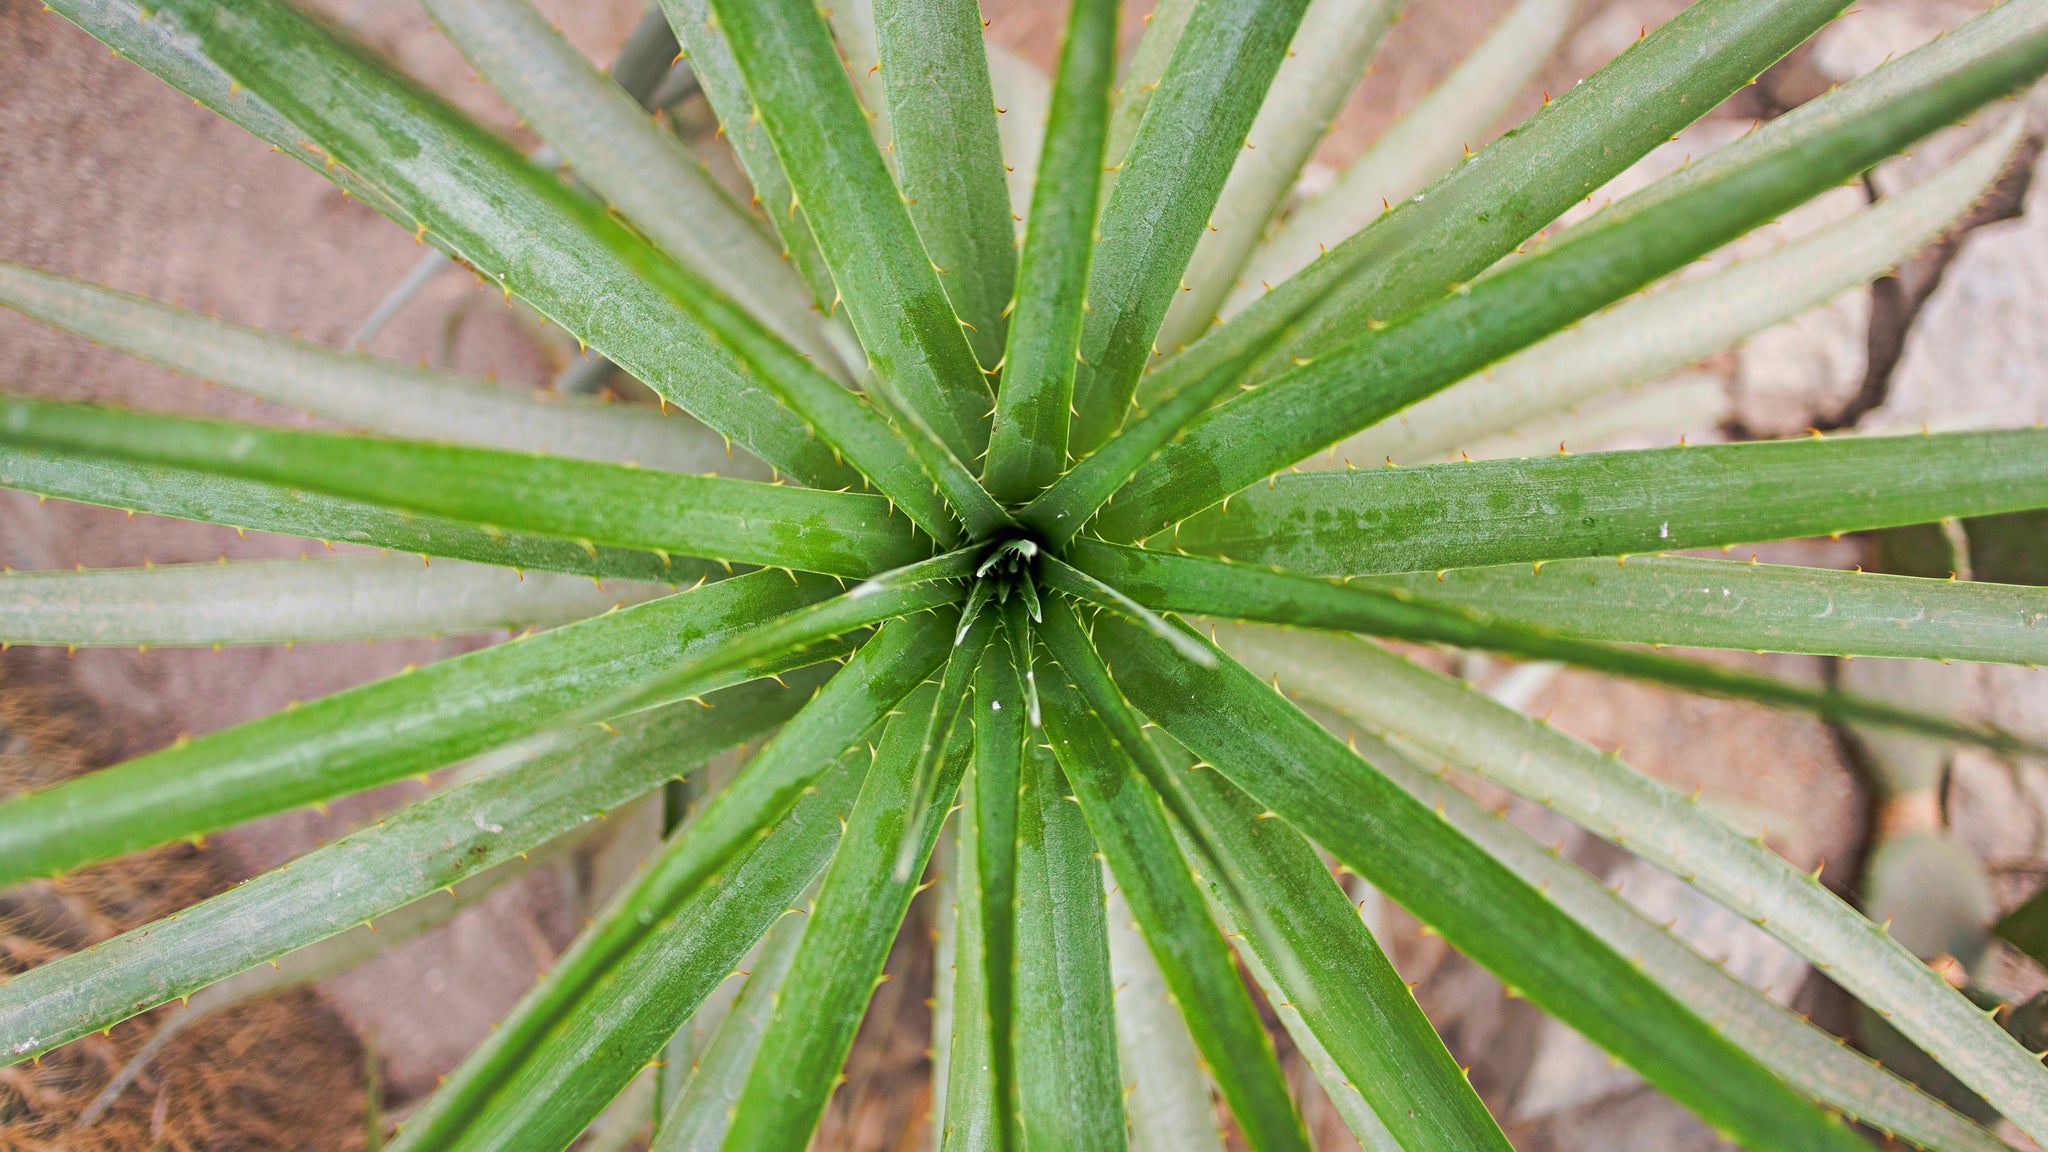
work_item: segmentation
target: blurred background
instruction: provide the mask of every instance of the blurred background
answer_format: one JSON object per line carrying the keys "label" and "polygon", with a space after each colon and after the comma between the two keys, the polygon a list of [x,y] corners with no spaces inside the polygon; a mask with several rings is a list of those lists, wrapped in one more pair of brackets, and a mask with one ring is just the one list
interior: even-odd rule
{"label": "blurred background", "polygon": [[[107,50],[33,0],[0,0],[0,257],[344,346],[422,258],[410,235]],[[84,1128],[73,1125],[111,1078],[180,1008],[167,1007],[0,1076],[0,1149],[355,1149],[434,1085],[547,966],[644,845],[627,818],[608,845],[540,869],[447,924],[317,984],[244,1000],[180,1031]],[[2048,881],[2048,778],[2041,765],[1840,731],[1808,718],[1539,666],[1427,652],[1424,657],[1702,799],[1852,900],[1899,921],[1902,937],[1980,995],[2036,1011],[2048,971],[1984,930]],[[1674,374],[1454,448],[1447,458],[1788,436],[1814,429],[2036,424],[2048,416],[2048,95],[2009,109],[2030,118],[2015,158],[1977,208],[1892,273]],[[0,657],[0,795],[31,788],[501,637],[213,651],[12,650]],[[1720,1147],[1711,1132],[1394,909],[1367,904],[1376,931],[1518,1148],[1688,1151]],[[13,972],[144,922],[280,863],[429,787],[411,783],[0,894],[0,973]],[[932,892],[913,911],[815,1148],[863,1151],[928,1147]],[[566,372],[628,404],[645,400],[632,380],[594,377],[567,336],[464,272],[446,266],[364,343],[367,350],[544,388]],[[1582,208],[1588,211],[1990,7],[1974,0],[1862,0],[1852,12]],[[1760,932],[1656,870],[1519,802],[1510,813],[1735,972],[1826,1027],[1900,1062],[1842,993]],[[23,570],[295,556],[317,544],[0,493],[0,562]],[[1512,0],[1412,0],[1301,183],[1313,195],[1429,94],[1498,24]],[[308,422],[308,417],[137,362],[16,316],[0,312],[0,390],[250,419]],[[1757,547],[1762,560],[2048,584],[2048,521],[2002,518],[1880,535]],[[2033,669],[1713,655],[1711,659],[1927,700],[2037,735],[2048,735],[2048,675]],[[539,143],[408,0],[301,0],[524,147]],[[1683,0],[1580,0],[1547,60],[1525,84],[1491,76],[1509,126],[1685,7]],[[1806,206],[1738,246],[1751,256],[1824,228],[1940,169],[2000,119],[1986,114]],[[990,41],[1049,71],[1066,7],[1043,0],[982,0]],[[639,0],[539,0],[570,40],[600,63],[612,60],[643,14]],[[674,82],[662,114],[735,189],[740,181],[701,96]],[[1321,1148],[1357,1148],[1282,1034],[1283,1051]],[[585,1146],[631,1147],[632,1124],[621,1122]],[[1126,31],[1134,41],[1149,3],[1127,4]]]}

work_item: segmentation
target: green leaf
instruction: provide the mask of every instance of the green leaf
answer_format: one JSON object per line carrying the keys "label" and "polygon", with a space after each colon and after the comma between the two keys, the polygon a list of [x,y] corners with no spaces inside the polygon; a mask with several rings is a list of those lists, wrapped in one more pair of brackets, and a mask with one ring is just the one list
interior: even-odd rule
{"label": "green leaf", "polygon": [[0,405],[0,444],[138,464],[184,468],[385,506],[399,512],[462,521],[483,527],[552,536],[575,542],[864,577],[929,555],[930,543],[882,497],[830,492],[716,477],[697,477],[577,460],[475,448],[200,420],[134,411],[9,399]]}
{"label": "green leaf", "polygon": [[807,916],[794,913],[777,922],[761,942],[748,965],[745,984],[709,1046],[688,1076],[682,1094],[660,1120],[651,1152],[718,1152],[773,1011],[775,998],[795,958],[807,924]]}
{"label": "green leaf", "polygon": [[1236,953],[1315,1076],[1333,1108],[1365,1152],[1402,1152],[1401,1146],[1299,1013],[1286,999],[1286,993],[1258,955],[1240,940]]}
{"label": "green leaf", "polygon": [[[1520,141],[1520,148],[1486,149],[1472,157],[1487,163],[1471,182],[1456,180],[1457,172],[1408,198],[1402,209],[1439,201],[1427,218],[1403,222],[1372,241],[1393,241],[1391,249],[1372,243],[1340,245],[1336,261],[1319,261],[1294,279],[1296,293],[1314,292],[1318,297],[1249,372],[1256,383],[1286,372],[1297,359],[1316,359],[1352,341],[1365,322],[1390,320],[1473,280],[1527,239],[1678,131],[1755,81],[1755,77],[1841,14],[1846,5],[1823,0],[1729,0],[1690,6],[1582,83],[1576,83],[1539,113],[1502,137]],[[1540,187],[1540,201],[1520,187],[1484,202],[1469,198],[1479,185],[1510,174],[1498,166],[1516,159],[1563,166]],[[1430,240],[1449,241],[1453,247],[1440,255],[1426,252]],[[1608,104],[1604,109],[1571,106],[1595,101]],[[1429,240],[1407,229],[1418,226],[1430,230]],[[1563,195],[1567,181],[1579,185],[1569,199]]]}
{"label": "green leaf", "polygon": [[1281,477],[1231,497],[1227,504],[1190,519],[1169,539],[1176,548],[1304,573],[1349,576],[1700,548],[1829,534],[2048,506],[2048,432],[2029,430],[1782,441],[1333,472]]}
{"label": "green leaf", "polygon": [[[872,134],[877,143],[886,147],[890,143],[892,126],[885,82],[880,73],[880,53],[875,24],[874,0],[849,0],[819,11],[825,17],[843,55],[845,68],[851,78],[862,110],[871,123]],[[885,153],[885,161],[894,172],[894,153]]]}
{"label": "green leaf", "polygon": [[1073,387],[1075,416],[1069,450],[1077,458],[1098,448],[1123,422],[1134,388],[1151,355],[1154,340],[1188,264],[1309,0],[1204,0],[1190,16],[1103,205],[1085,296],[1087,302]]}
{"label": "green leaf", "polygon": [[1117,87],[1112,93],[1113,111],[1105,158],[1110,167],[1107,179],[1111,182],[1126,155],[1199,0],[1160,0],[1153,10],[1143,16],[1144,31],[1133,50]]}
{"label": "green leaf", "polygon": [[[811,913],[811,924],[782,989],[723,1147],[732,1150],[805,1149],[822,1115],[913,895],[972,751],[963,729],[943,757],[936,794],[947,799],[912,815],[922,739],[938,699],[938,689],[926,686],[909,695],[883,735],[848,826]],[[899,879],[897,862],[906,824],[916,822],[916,869]]]}
{"label": "green leaf", "polygon": [[[979,982],[990,1073],[984,1082],[992,1097],[985,1107],[975,1100],[948,1097],[946,1122],[993,1113],[992,1141],[979,1140],[971,1129],[960,1134],[969,1148],[1018,1148],[1016,1024],[1018,1009],[1017,919],[1021,767],[1028,739],[1027,714],[1015,669],[1014,650],[1018,643],[1005,625],[1001,645],[986,649],[977,671],[973,709],[975,742],[974,789],[963,818],[961,880],[963,918],[973,912],[975,949],[968,948],[969,930],[964,919],[960,935],[961,986]],[[966,853],[972,840],[972,893]],[[970,1000],[964,993],[956,999],[956,1012]],[[960,1076],[961,1063],[956,1059],[953,1073]],[[970,965],[979,967],[978,974],[965,971]]]}
{"label": "green leaf", "polygon": [[[1287,369],[1287,357],[1312,355],[1318,340],[1350,338],[1368,317],[1389,318],[1444,295],[1448,286],[1474,278],[1643,155],[1730,96],[1836,15],[1845,5],[1836,0],[1701,0],[1416,196],[1406,198],[1367,229],[1345,238],[1304,272],[1285,281],[1145,381],[1139,396],[1141,407],[1154,410],[1168,397],[1194,389],[1200,397],[1196,412],[1241,378],[1253,360],[1270,351],[1259,378]],[[1325,297],[1343,301],[1305,316]]]}
{"label": "green leaf", "polygon": [[[1155,342],[1166,350],[1187,345],[1209,330],[1245,263],[1296,184],[1303,169],[1363,73],[1383,35],[1400,11],[1396,0],[1310,0],[1285,58],[1266,93],[1249,135],[1210,214],[1209,229],[1200,238],[1181,280],[1186,290],[1174,296]],[[1489,77],[1486,86],[1513,93],[1512,81]]]}
{"label": "green leaf", "polygon": [[[859,740],[932,671],[945,651],[945,628],[920,620],[899,622],[880,630],[708,807],[686,826],[496,1030],[458,1068],[404,1132],[404,1149],[502,1148],[508,1146],[559,1149],[567,1143],[674,1033],[688,1013],[806,888],[823,865],[866,768]],[[693,994],[670,999],[661,1013],[635,1012],[629,1001],[658,996],[671,981],[683,981]],[[703,909],[730,907],[739,924],[707,922]],[[767,868],[777,882],[750,881],[746,869]],[[762,854],[764,843],[785,847]],[[606,1058],[592,1065],[592,1049]]]}
{"label": "green leaf", "polygon": [[1339,443],[1335,456],[1370,463],[1390,458],[1397,464],[1425,463],[1607,393],[1658,379],[1699,362],[1743,338],[1812,309],[1890,270],[1946,229],[1988,190],[2019,143],[2022,117],[2010,116],[2003,128],[1936,175],[1824,229],[1716,273],[1653,289],[1650,295],[1617,304]]}
{"label": "green leaf", "polygon": [[[752,101],[730,47],[712,15],[708,0],[659,0],[718,120],[720,134],[730,143],[755,192],[754,201],[782,241],[783,251],[810,288],[813,304],[822,313],[831,311],[838,296],[828,266],[771,144],[766,127],[754,113]],[[842,357],[858,368],[864,357],[842,352]]]}
{"label": "green leaf", "polygon": [[[979,872],[979,792],[974,769],[963,780],[958,818],[950,822],[956,837],[948,860],[944,845],[932,868],[939,873],[934,954],[933,1064],[934,1147],[984,1152],[1009,1146],[1007,1127],[1013,1118],[1006,1091],[998,1087],[993,1018],[989,998],[990,966],[985,938],[987,923]],[[985,758],[977,734],[976,760]],[[1005,1075],[1003,1089],[1014,1080]]]}
{"label": "green leaf", "polygon": [[968,330],[967,339],[982,364],[997,366],[1003,354],[1007,313],[1017,268],[1010,202],[980,12],[975,0],[878,0],[874,16],[881,75],[887,94],[892,150],[906,207],[931,261],[946,271],[941,281],[953,312]]}
{"label": "green leaf", "polygon": [[[1080,1147],[1115,1152],[1125,1147],[1124,1095],[1115,1043],[1113,996],[1101,873],[1095,841],[1053,753],[1034,740],[1023,750],[1016,847],[1016,1081],[1024,1150],[1028,1152],[1062,1152]],[[1023,711],[1019,692],[1003,695],[1012,710]]]}
{"label": "green leaf", "polygon": [[1504,1136],[1346,896],[1310,844],[1284,820],[1266,819],[1264,809],[1217,771],[1193,771],[1167,777],[1220,831],[1216,845],[1280,931],[1272,935],[1252,931],[1251,910],[1237,906],[1230,885],[1209,885],[1245,947],[1259,953],[1290,1007],[1302,1016],[1349,1083],[1366,1098],[1387,1130],[1407,1149],[1510,1149]]}
{"label": "green leaf", "polygon": [[[915,770],[911,812],[920,815],[935,804],[942,808],[939,818],[944,820],[944,809],[952,806],[953,790],[942,797],[936,793],[939,766],[955,732],[958,719],[974,683],[982,655],[997,626],[998,614],[990,600],[992,588],[989,582],[976,582],[959,614],[953,646],[942,675],[935,704],[930,712]],[[917,836],[907,831],[896,864],[896,880],[911,881],[933,849],[933,844],[922,844]],[[910,829],[921,827],[921,819],[905,821]]]}
{"label": "green leaf", "polygon": [[648,598],[659,589],[628,585],[609,588],[580,577],[547,573],[520,574],[498,568],[454,562],[424,566],[411,557],[354,556],[328,561],[263,561],[84,571],[12,572],[0,576],[0,644],[143,647],[266,644],[475,633],[565,624]]}
{"label": "green leaf", "polygon": [[1159,610],[1280,624],[1498,651],[1533,659],[1557,661],[1709,694],[1807,711],[1837,722],[1854,721],[1984,746],[2002,752],[2036,754],[2041,745],[1997,728],[1976,726],[1930,712],[1826,688],[1817,688],[1656,653],[1574,639],[1482,611],[1412,597],[1404,590],[1340,584],[1216,561],[1088,542],[1073,549],[1073,557],[1100,579],[1121,585]]}
{"label": "green leaf", "polygon": [[977,461],[986,448],[992,394],[872,138],[822,18],[809,0],[774,0],[760,4],[713,0],[712,5],[800,203],[804,205],[875,375],[874,390],[909,436],[914,451],[976,537],[1008,520],[961,463]]}
{"label": "green leaf", "polygon": [[[396,436],[625,463],[677,472],[704,473],[736,466],[722,438],[687,419],[660,419],[644,408],[561,394],[529,393],[519,388],[336,349],[219,320],[21,265],[0,261],[0,304],[141,359],[368,430]],[[750,460],[738,465],[740,475],[748,476]]]}
{"label": "green leaf", "polygon": [[970,571],[975,557],[962,550],[898,569],[863,582],[838,596],[771,618],[764,615],[747,634],[733,636],[705,652],[677,660],[660,674],[591,709],[589,716],[616,715],[691,694],[696,684],[729,676],[736,670],[789,660],[792,654],[830,643],[836,638],[865,627],[955,603],[973,594],[956,582]]}
{"label": "green leaf", "polygon": [[1535,570],[1519,565],[1373,578],[1370,585],[1446,605],[1457,605],[1560,635],[1598,641],[1833,655],[1975,660],[2033,665],[2048,664],[2048,591],[2037,588],[1835,571],[1822,569],[1661,556],[1632,558],[1622,565],[1601,558],[1544,565]]}
{"label": "green leaf", "polygon": [[1017,504],[1032,498],[1065,470],[1074,378],[1102,173],[1119,4],[1114,0],[1080,0],[1070,10],[1017,275],[1015,310],[1002,360],[1003,370],[983,481],[996,499]]}
{"label": "green leaf", "polygon": [[1489,139],[1498,121],[1568,32],[1578,0],[1522,0],[1507,12],[1482,42],[1343,172],[1335,185],[1289,213],[1246,260],[1221,310],[1227,319],[1368,225],[1461,162],[1472,142]]}
{"label": "green leaf", "polygon": [[[440,662],[196,739],[0,804],[0,884],[48,874],[427,772],[540,731],[672,665],[753,629],[762,617],[801,608],[837,591],[830,578],[765,572],[711,584],[687,593]],[[816,650],[789,662],[692,686],[696,693],[823,659],[831,652]]]}
{"label": "green leaf", "polygon": [[845,374],[824,334],[822,316],[811,309],[808,287],[782,261],[778,249],[674,135],[656,124],[643,107],[607,79],[527,0],[432,0],[424,6],[439,27],[489,82],[585,182],[669,255],[690,269],[828,371]]}
{"label": "green leaf", "polygon": [[1116,698],[1081,625],[1065,600],[1049,601],[1040,638],[1065,675],[1038,683],[1048,734],[1092,832],[1129,903],[1205,1059],[1253,1149],[1308,1149],[1306,1134],[1295,1111],[1270,1040],[1174,841],[1164,806],[1140,773],[1136,758],[1153,755],[1134,719]]}
{"label": "green leaf", "polygon": [[790,688],[768,679],[713,694],[708,709],[688,702],[619,721],[616,733],[590,726],[543,739],[501,769],[436,795],[175,915],[23,973],[0,986],[0,1046],[10,1062],[26,1059],[244,971],[271,971],[265,962],[378,918],[526,853],[649,791],[679,772],[688,772],[720,749],[758,737],[797,711],[823,677],[811,672],[790,676]]}
{"label": "green leaf", "polygon": [[[552,1152],[564,1148],[617,1101],[697,1007],[744,963],[750,948],[797,905],[827,862],[843,828],[861,781],[863,750],[841,759],[759,839],[750,839],[722,869],[719,888],[694,892],[654,921],[646,940],[621,958],[610,977],[593,987],[566,1018],[534,1043],[527,1059],[484,1113],[445,1143],[430,1142],[423,1124],[445,1113],[417,1112],[401,1132],[392,1152],[432,1148],[501,1152]],[[551,973],[499,1028],[513,1027],[554,986]],[[464,1061],[447,1084],[465,1083],[472,1061]],[[613,915],[634,913],[621,902],[609,910]],[[557,965],[583,955],[572,948]]]}
{"label": "green leaf", "polygon": [[200,471],[0,446],[0,486],[105,506],[332,542],[340,541],[508,567],[683,584],[728,574],[717,562],[596,546],[587,549],[576,541],[519,533],[491,532],[481,525],[413,515],[387,507],[318,495],[280,485],[244,480]]}
{"label": "green leaf", "polygon": [[1772,934],[1871,1007],[2024,1128],[2038,1126],[2048,1094],[2048,1072],[2000,1027],[1889,934],[1756,839],[1745,837],[1686,797],[1565,734],[1452,681],[1361,641],[1291,635],[1277,642],[1261,636],[1260,654],[1311,695],[1375,731],[1387,733],[1540,802],[1582,826],[1664,868]]}
{"label": "green leaf", "polygon": [[1117,540],[1147,536],[1414,403],[1488,364],[1545,337],[1854,175],[1985,102],[2015,90],[2048,69],[2048,21],[2042,28],[2003,45],[1942,79],[1845,120],[1795,153],[1767,155],[1743,165],[1721,166],[1712,180],[1693,179],[1681,191],[1620,204],[1524,259],[1337,348],[1214,408],[1189,424],[1136,472],[1098,519],[1098,531]]}
{"label": "green leaf", "polygon": [[[1368,733],[1348,731],[1348,736],[1383,774],[1475,844],[1616,952],[1635,959],[1643,973],[1786,1081],[1866,1124],[1936,1152],[2006,1152],[2005,1143],[1821,1029],[1758,993],[1647,917],[1596,878],[1412,758]],[[1252,660],[1253,671],[1266,669],[1252,649],[1237,647],[1237,639],[1251,631],[1233,628],[1225,641]]]}
{"label": "green leaf", "polygon": [[[762,351],[749,337],[743,311],[607,215],[602,206],[531,164],[442,102],[287,5],[271,0],[167,0],[149,14],[246,91],[276,107],[301,133],[283,147],[302,152],[311,144],[322,159],[381,192],[388,215],[535,307],[670,400],[805,484],[833,488],[859,483],[859,475],[832,454],[832,445],[781,400],[770,377],[745,372],[720,339],[738,339],[743,353]],[[102,0],[64,0],[65,11],[82,9]]]}
{"label": "green leaf", "polygon": [[1862,1142],[1713,1030],[1629,961],[1553,908],[1545,898],[1343,746],[1269,687],[1228,658],[1216,670],[1203,669],[1131,625],[1108,617],[1097,621],[1096,638],[1117,669],[1118,684],[1149,717],[1216,769],[1438,931],[1455,947],[1496,973],[1510,988],[1568,1023],[1734,1139],[1755,1150],[1863,1149]]}
{"label": "green leaf", "polygon": [[1064,592],[1082,601],[1117,612],[1141,623],[1162,639],[1173,645],[1186,657],[1206,664],[1214,658],[1207,648],[1190,639],[1151,610],[1116,588],[1052,556],[1040,561],[1039,576],[1047,588]]}

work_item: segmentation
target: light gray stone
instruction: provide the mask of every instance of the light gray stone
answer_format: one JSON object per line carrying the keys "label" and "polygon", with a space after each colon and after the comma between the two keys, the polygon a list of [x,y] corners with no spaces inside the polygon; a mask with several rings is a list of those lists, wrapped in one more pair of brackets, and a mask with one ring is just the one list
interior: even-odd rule
{"label": "light gray stone", "polygon": [[2031,426],[2048,418],[2048,178],[2048,156],[2036,163],[2021,217],[1975,229],[1964,238],[1959,252],[1916,320],[1890,385],[1887,401],[1864,421],[1864,427],[1893,430]]}

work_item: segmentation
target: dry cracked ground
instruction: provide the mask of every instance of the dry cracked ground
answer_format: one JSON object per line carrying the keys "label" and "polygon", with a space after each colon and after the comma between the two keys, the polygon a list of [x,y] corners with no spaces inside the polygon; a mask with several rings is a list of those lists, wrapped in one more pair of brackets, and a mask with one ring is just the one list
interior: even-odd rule
{"label": "dry cracked ground", "polygon": [[[419,257],[410,236],[103,49],[32,0],[0,0],[0,255],[215,311],[224,317],[341,344]],[[428,1091],[550,961],[645,842],[645,821],[620,820],[613,845],[528,877],[438,930],[308,992],[237,1009],[185,1037],[93,1127],[65,1137],[76,1111],[172,1008],[130,1022],[41,1069],[0,1071],[0,1147],[358,1147],[370,1066],[393,1115]],[[2027,102],[2029,140],[1992,194],[1960,225],[1887,276],[1664,381],[1468,448],[1474,456],[1778,436],[1815,428],[2034,424],[2048,412],[2048,93]],[[1804,717],[1686,697],[1595,676],[1467,660],[1458,672],[1714,804],[1852,898],[1879,810],[1868,785],[1869,748]],[[472,637],[227,652],[10,652],[0,664],[0,791],[19,789],[491,641]],[[1709,1131],[1390,908],[1374,926],[1520,1149],[1621,1148],[1684,1152],[1718,1146]],[[210,841],[0,896],[0,973],[114,932],[280,862],[417,792],[412,785],[269,820]],[[879,1150],[925,1146],[930,897],[919,901],[816,1148]],[[1864,0],[1855,11],[1598,197],[1617,195],[1988,7],[1976,0]],[[320,545],[0,494],[0,561],[22,569],[288,556]],[[1794,956],[1661,873],[1520,803],[1513,813],[1752,982],[1838,1031],[1853,1028],[1853,1006]],[[509,385],[545,385],[573,350],[464,275],[444,275],[374,340],[372,352],[494,374]],[[0,390],[280,421],[301,418],[0,314]],[[1508,6],[1506,0],[1414,0],[1303,183],[1325,182],[1436,84]],[[1972,753],[1942,763],[1941,810],[1959,840],[1987,866],[1999,905],[2014,907],[2048,876],[2048,773]],[[314,0],[327,15],[509,136],[533,141],[408,0]],[[1502,121],[1509,124],[1684,7],[1681,0],[1583,0],[1570,35]],[[1984,124],[1955,128],[1744,242],[1754,250],[1804,234],[1912,182],[1983,134]],[[1938,667],[1934,689],[2003,724],[2048,736],[2048,676],[2025,669]],[[1064,5],[983,0],[992,38],[1049,67]],[[594,59],[607,60],[639,16],[635,0],[541,4]],[[1776,544],[1763,557],[1845,567],[1870,560],[1870,540]],[[1291,1061],[1321,1147],[1356,1148],[1298,1060]],[[1986,962],[2001,988],[2017,996],[2048,987],[2048,974],[2009,953]],[[1811,681],[1842,674],[1816,657],[1734,658]],[[682,105],[678,129],[705,137],[704,109]]]}

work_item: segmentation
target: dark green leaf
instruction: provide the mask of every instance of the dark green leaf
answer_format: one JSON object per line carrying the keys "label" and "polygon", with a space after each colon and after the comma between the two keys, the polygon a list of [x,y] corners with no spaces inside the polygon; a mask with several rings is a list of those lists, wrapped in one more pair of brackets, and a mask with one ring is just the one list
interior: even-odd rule
{"label": "dark green leaf", "polygon": [[[816,876],[852,795],[847,780],[863,776],[861,738],[936,666],[946,647],[944,626],[917,619],[899,622],[877,633],[710,805],[686,826],[511,1014],[463,1063],[406,1128],[403,1149],[502,1148],[516,1135],[519,1148],[562,1149],[674,1033],[698,1000],[714,986]],[[658,993],[668,980],[684,980],[695,993],[673,1000],[652,1020],[614,1003]],[[784,853],[771,851],[760,865],[780,875],[780,883],[750,883],[746,871],[783,828],[797,828]],[[739,925],[711,920],[692,908],[731,907]],[[593,1045],[607,1058],[585,1070]],[[556,1041],[584,1050],[563,1054]]]}
{"label": "dark green leaf", "polygon": [[1999,920],[1994,929],[1996,935],[2039,962],[2048,964],[2048,888],[2044,888],[2022,905]]}
{"label": "dark green leaf", "polygon": [[1094,650],[1067,601],[1050,600],[1040,638],[1065,675],[1042,678],[1039,687],[1048,733],[1090,828],[1133,912],[1204,1057],[1254,1150],[1309,1149],[1305,1132],[1295,1111],[1269,1037],[1175,842],[1162,801],[1141,775],[1136,758],[1153,754],[1120,701],[1106,715],[1100,694],[1083,692],[1076,680],[1107,684]]}
{"label": "dark green leaf", "polygon": [[1083,541],[1071,552],[1077,563],[1161,611],[1273,623],[1491,650],[1534,659],[1554,660],[1705,693],[1808,711],[1834,721],[1855,721],[1977,744],[2007,753],[2036,750],[2042,746],[1996,728],[1978,726],[1886,702],[1625,647],[1587,642],[1462,606],[1448,606],[1410,596],[1405,590],[1339,583],[1197,558]]}
{"label": "dark green leaf", "polygon": [[1537,892],[1347,749],[1278,694],[1226,657],[1218,669],[1203,669],[1134,626],[1107,617],[1097,622],[1096,637],[1114,664],[1119,685],[1148,716],[1268,809],[1280,815],[1438,931],[1455,947],[1490,969],[1518,994],[1555,1014],[1746,1147],[1801,1152],[1865,1147],[1848,1129],[1785,1085],[1575,922],[1563,917]]}
{"label": "dark green leaf", "polygon": [[931,543],[883,497],[838,493],[475,448],[190,419],[136,411],[14,400],[0,404],[0,444],[89,458],[200,471],[382,506],[406,514],[466,522],[483,529],[551,536],[592,548],[597,545],[863,577],[930,555]]}
{"label": "dark green leaf", "polygon": [[[761,618],[801,608],[838,591],[830,578],[764,572],[704,586],[690,592],[441,662],[193,740],[0,804],[0,884],[73,867],[420,774],[538,732],[686,658],[750,632]],[[818,649],[754,676],[815,662],[831,652]],[[699,694],[751,676],[736,674],[693,687]]]}
{"label": "dark green leaf", "polygon": [[1120,167],[1096,230],[1100,237],[1087,279],[1086,309],[1073,388],[1075,416],[1070,450],[1077,458],[1098,448],[1122,423],[1139,377],[1153,353],[1153,342],[1192,255],[1303,14],[1308,0],[1203,0],[1190,15]]}
{"label": "dark green leaf", "polygon": [[1170,540],[1179,549],[1317,575],[1356,576],[1734,545],[2048,506],[2048,431],[2028,430],[1798,440],[1303,474],[1256,486],[1185,522]]}
{"label": "dark green leaf", "polygon": [[892,153],[908,211],[932,263],[945,270],[940,282],[980,361],[992,368],[1002,360],[1007,315],[1017,268],[1014,228],[979,9],[974,0],[878,0],[874,16],[881,75],[887,94]]}
{"label": "dark green leaf", "polygon": [[472,782],[441,793],[178,914],[16,976],[0,987],[0,1047],[12,1062],[35,1055],[375,918],[535,848],[695,767],[721,749],[758,737],[796,712],[824,677],[818,672],[791,673],[789,687],[766,679],[710,695],[707,709],[689,701],[619,721],[614,733],[592,726],[546,738],[532,755]]}
{"label": "dark green leaf", "polygon": [[[1023,750],[1016,843],[1016,1084],[1025,1152],[1060,1152],[1082,1148],[1118,1152],[1126,1146],[1123,1084],[1119,1073],[1101,867],[1087,822],[1071,799],[1068,782],[1052,752],[1034,740]],[[1003,698],[1020,710],[1022,702],[1014,691]]]}
{"label": "dark green leaf", "polygon": [[1963,521],[1963,526],[1969,545],[1972,578],[2012,585],[2048,585],[2048,509],[1976,518]]}
{"label": "dark green leaf", "polygon": [[[922,739],[937,700],[938,688],[926,685],[905,699],[883,735],[840,847],[828,871],[795,963],[784,983],[723,1147],[734,1152],[803,1151],[823,1113],[865,1011],[972,752],[964,729],[947,748],[935,793],[947,800],[911,815]],[[896,866],[906,824],[916,823],[916,868],[899,880]]]}
{"label": "dark green leaf", "polygon": [[1079,0],[1070,9],[1017,276],[1015,311],[1009,330],[984,482],[996,499],[1017,504],[1036,496],[1065,470],[1074,380],[1102,174],[1109,107],[1108,94],[1115,63],[1118,0]]}

